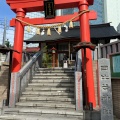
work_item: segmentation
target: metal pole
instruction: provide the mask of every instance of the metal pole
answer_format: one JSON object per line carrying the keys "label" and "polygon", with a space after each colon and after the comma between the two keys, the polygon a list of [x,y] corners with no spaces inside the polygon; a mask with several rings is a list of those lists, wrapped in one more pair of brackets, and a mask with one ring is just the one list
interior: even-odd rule
{"label": "metal pole", "polygon": [[84,85],[85,97],[85,108],[88,109],[88,91],[86,77],[86,48],[84,48],[84,75],[83,73],[84,77]]}
{"label": "metal pole", "polygon": [[70,40],[69,42],[69,65],[70,63]]}
{"label": "metal pole", "polygon": [[10,89],[11,77],[12,65],[12,53],[14,52],[10,51],[9,66],[9,70],[8,77],[8,83],[7,96],[7,100],[6,104],[8,107],[9,103],[9,99],[10,93]]}
{"label": "metal pole", "polygon": [[4,46],[5,45],[6,37],[6,16],[4,19],[4,28],[3,37],[3,41],[2,45]]}

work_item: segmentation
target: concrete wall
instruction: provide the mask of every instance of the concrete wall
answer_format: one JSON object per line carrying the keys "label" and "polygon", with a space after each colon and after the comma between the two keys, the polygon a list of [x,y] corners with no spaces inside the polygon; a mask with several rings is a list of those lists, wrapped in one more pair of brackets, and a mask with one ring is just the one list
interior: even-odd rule
{"label": "concrete wall", "polygon": [[8,71],[9,67],[7,63],[3,64],[2,63],[0,74],[0,102],[1,104],[2,100],[7,98],[7,92],[8,78]]}
{"label": "concrete wall", "polygon": [[97,74],[98,70],[97,65],[97,60],[94,60],[93,63],[93,68],[94,82],[95,94],[97,109],[99,107],[98,96],[98,78]]}

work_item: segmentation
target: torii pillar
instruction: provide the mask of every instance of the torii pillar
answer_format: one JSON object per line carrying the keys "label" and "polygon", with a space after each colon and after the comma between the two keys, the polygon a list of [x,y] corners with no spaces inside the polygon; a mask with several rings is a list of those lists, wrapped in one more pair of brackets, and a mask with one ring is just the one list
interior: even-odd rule
{"label": "torii pillar", "polygon": [[[84,60],[83,62],[85,56],[84,55],[83,53],[82,55],[82,59],[83,63],[82,61],[82,66],[84,66],[84,64],[86,64],[86,78],[87,90],[84,92],[87,92],[87,100],[88,104],[91,103],[93,103],[93,106],[96,107],[95,93],[94,84],[93,72],[92,61],[92,57],[91,50],[87,48],[86,51],[86,55],[87,61],[88,62],[84,63]],[[89,18],[88,14],[89,14],[88,12],[83,14],[80,16],[80,30],[81,38],[81,42],[85,42],[84,41],[88,42],[92,41],[90,39],[90,31]],[[89,4],[88,4],[87,0],[83,0],[79,2],[79,7],[78,5],[79,11],[88,10],[88,8]]]}
{"label": "torii pillar", "polygon": [[[24,26],[21,22],[16,20],[15,23],[15,29],[14,44],[14,50],[18,50],[16,51],[20,52],[20,54],[16,52],[13,53],[13,61],[12,72],[18,72],[20,70],[22,62],[21,63],[22,59],[22,52],[23,46],[24,32]],[[22,9],[20,8],[16,10],[16,18],[18,18],[22,20],[25,16],[25,11]]]}

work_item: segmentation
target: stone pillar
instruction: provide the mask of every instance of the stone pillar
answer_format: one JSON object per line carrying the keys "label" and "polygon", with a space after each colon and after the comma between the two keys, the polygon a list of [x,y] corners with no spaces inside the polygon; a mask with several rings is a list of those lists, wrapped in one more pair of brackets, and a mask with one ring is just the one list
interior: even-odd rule
{"label": "stone pillar", "polygon": [[83,96],[82,83],[82,78],[81,65],[81,50],[79,50],[76,56],[77,60],[77,64],[75,74],[75,92],[76,106],[76,110],[83,110]]}
{"label": "stone pillar", "polygon": [[98,72],[99,76],[99,87],[98,85],[99,91],[99,96],[100,106],[101,116],[101,120],[113,120],[113,110],[112,95],[111,84],[111,80],[110,65],[110,60],[105,58],[101,58],[103,59],[99,59],[98,62],[99,74]]}

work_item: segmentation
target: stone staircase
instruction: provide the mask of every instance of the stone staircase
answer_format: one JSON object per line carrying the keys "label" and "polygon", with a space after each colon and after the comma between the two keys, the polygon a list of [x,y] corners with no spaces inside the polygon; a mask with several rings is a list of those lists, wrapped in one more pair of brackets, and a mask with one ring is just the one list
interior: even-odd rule
{"label": "stone staircase", "polygon": [[15,108],[4,108],[0,117],[0,120],[46,120],[83,120],[83,111],[76,111],[75,108],[75,101],[74,97],[75,95],[74,86],[75,88],[74,83],[75,79],[74,78],[74,69],[70,69],[66,68],[67,69],[58,68],[54,69],[40,68],[35,75],[22,94],[20,98],[18,104],[17,102]]}

